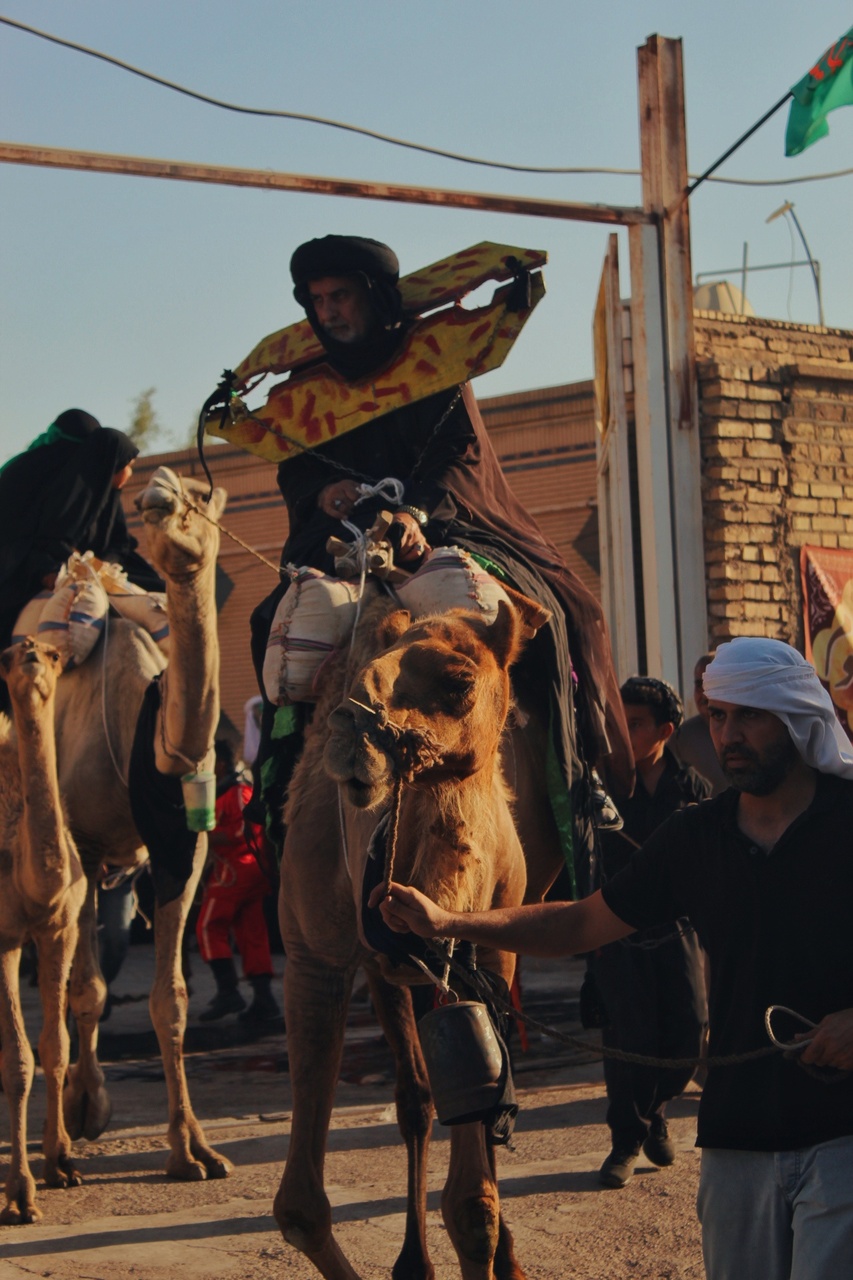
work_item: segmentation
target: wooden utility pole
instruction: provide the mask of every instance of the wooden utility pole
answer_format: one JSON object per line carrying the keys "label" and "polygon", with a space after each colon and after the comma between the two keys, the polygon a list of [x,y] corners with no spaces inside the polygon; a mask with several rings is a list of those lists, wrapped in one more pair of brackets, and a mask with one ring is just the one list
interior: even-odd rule
{"label": "wooden utility pole", "polygon": [[688,202],[682,198],[688,183],[681,41],[653,35],[638,51],[643,208],[654,221],[629,227],[632,293],[631,305],[639,498],[648,672],[665,677],[685,694],[691,690],[693,665],[707,647],[707,614],[701,494],[701,457],[698,425]]}

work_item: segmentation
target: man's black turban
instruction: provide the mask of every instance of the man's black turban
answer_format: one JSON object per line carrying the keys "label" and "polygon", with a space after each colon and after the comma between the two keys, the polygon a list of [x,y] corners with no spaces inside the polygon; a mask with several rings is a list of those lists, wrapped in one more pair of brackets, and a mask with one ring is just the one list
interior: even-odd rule
{"label": "man's black turban", "polygon": [[351,236],[328,235],[302,244],[293,254],[290,264],[291,275],[298,295],[301,286],[328,276],[340,276],[361,273],[375,280],[384,280],[395,285],[399,278],[399,260],[391,248],[373,239]]}
{"label": "man's black turban", "polygon": [[[348,379],[358,379],[384,366],[400,347],[405,331],[401,296],[398,289],[399,263],[396,254],[386,245],[372,239],[350,236],[329,235],[304,243],[294,252],[290,264],[295,299],[305,310],[310,324],[326,351],[329,361],[338,372]],[[369,304],[375,320],[375,329],[362,342],[345,344],[337,341],[320,326],[310,295],[310,283],[327,277],[361,275],[366,285]]]}

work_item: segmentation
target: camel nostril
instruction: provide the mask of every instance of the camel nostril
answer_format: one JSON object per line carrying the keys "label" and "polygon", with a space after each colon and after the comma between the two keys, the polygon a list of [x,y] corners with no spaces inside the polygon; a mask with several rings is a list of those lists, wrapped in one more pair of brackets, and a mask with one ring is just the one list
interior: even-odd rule
{"label": "camel nostril", "polygon": [[330,713],[327,723],[332,731],[342,733],[347,732],[351,732],[355,726],[355,714],[345,706],[339,706]]}

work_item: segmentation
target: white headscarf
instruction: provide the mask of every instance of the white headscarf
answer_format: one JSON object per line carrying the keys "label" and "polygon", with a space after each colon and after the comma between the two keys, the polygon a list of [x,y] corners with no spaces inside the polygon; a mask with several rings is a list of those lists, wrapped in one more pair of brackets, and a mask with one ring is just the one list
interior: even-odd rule
{"label": "white headscarf", "polygon": [[743,637],[721,645],[704,673],[703,686],[707,697],[772,712],[785,724],[796,747],[806,764],[820,772],[853,779],[853,747],[835,714],[831,699],[821,684],[814,668],[794,648],[783,642],[771,639]]}

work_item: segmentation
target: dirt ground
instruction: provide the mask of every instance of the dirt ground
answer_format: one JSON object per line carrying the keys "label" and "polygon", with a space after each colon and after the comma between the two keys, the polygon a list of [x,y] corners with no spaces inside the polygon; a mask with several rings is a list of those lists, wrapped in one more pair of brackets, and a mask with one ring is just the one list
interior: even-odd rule
{"label": "dirt ground", "polygon": [[[106,1068],[114,1108],[112,1125],[98,1142],[76,1144],[84,1185],[62,1192],[38,1187],[42,1221],[29,1227],[0,1227],[0,1280],[50,1275],[55,1280],[165,1280],[180,1275],[189,1280],[265,1280],[316,1275],[307,1262],[280,1239],[270,1209],[287,1152],[291,1104],[284,1032],[242,1043],[236,1027],[221,1025],[219,1047],[202,1047],[188,1054],[188,1072],[194,1105],[212,1143],[233,1161],[236,1172],[225,1181],[183,1184],[165,1178],[165,1089],[156,1055],[118,1056]],[[671,1130],[679,1152],[675,1167],[661,1171],[640,1160],[633,1180],[621,1192],[600,1189],[595,1174],[609,1147],[600,1064],[576,1058],[542,1036],[532,1035],[528,1054],[516,1053],[521,1109],[512,1148],[498,1153],[502,1204],[529,1280],[700,1280],[703,1272],[694,1207],[699,1159],[693,1145],[699,1091],[695,1086],[671,1108]],[[388,1054],[364,1006],[353,1006],[345,1058],[329,1143],[325,1177],[339,1243],[363,1280],[388,1277],[404,1231],[405,1158],[394,1118]],[[436,1124],[430,1165],[428,1237],[438,1280],[455,1280],[459,1271],[440,1218],[439,1203],[448,1154],[447,1130]],[[570,1010],[560,1026],[577,1031],[571,1017],[577,969],[529,972],[525,1008]],[[127,1003],[104,1028],[104,1058],[113,1047],[144,1045],[144,1003]],[[43,1119],[43,1081],[38,1076],[30,1109],[31,1146],[37,1179],[42,1169],[37,1147]],[[2,1107],[0,1162],[8,1160],[8,1119]],[[209,994],[201,980],[198,1003],[200,1008]],[[139,987],[146,980],[141,972],[128,980]]]}

